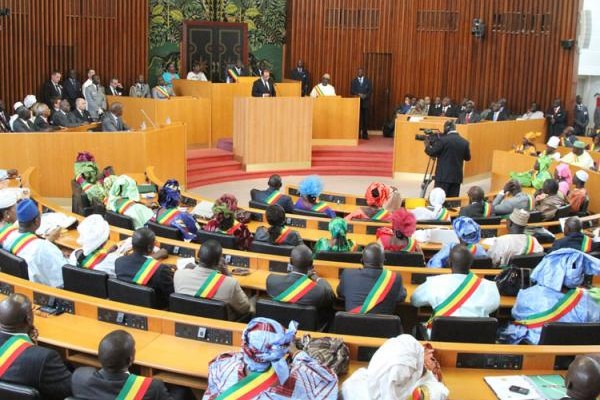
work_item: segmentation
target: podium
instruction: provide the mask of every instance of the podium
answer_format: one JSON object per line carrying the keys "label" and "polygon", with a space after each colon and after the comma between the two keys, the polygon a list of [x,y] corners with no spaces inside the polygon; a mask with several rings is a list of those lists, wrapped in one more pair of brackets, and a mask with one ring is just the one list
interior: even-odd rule
{"label": "podium", "polygon": [[246,171],[288,170],[310,168],[311,164],[311,147],[313,111],[313,99],[307,98],[284,98],[280,97],[270,98],[240,98],[234,98],[233,144],[235,158],[243,164]]}
{"label": "podium", "polygon": [[358,138],[360,106],[360,101],[358,97],[354,98],[343,98],[340,96],[323,96],[315,99],[313,119],[313,134],[312,136],[314,145],[335,145],[354,146],[358,145]]}

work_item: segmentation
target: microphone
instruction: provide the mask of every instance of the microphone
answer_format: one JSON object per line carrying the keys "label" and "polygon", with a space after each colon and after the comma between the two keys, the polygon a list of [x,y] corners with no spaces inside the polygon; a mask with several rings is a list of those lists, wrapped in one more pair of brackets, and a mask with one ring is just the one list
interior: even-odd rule
{"label": "microphone", "polygon": [[157,128],[157,126],[154,122],[147,114],[143,109],[140,109],[140,111],[144,116],[151,124],[154,128]]}

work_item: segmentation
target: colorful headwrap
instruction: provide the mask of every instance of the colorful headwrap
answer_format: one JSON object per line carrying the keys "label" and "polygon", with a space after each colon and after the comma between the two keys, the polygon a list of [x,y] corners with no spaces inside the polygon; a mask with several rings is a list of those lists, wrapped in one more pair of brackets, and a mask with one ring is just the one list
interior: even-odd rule
{"label": "colorful headwrap", "polygon": [[551,157],[544,154],[545,155],[540,155],[537,160],[538,164],[538,174],[542,173],[547,172],[553,160]]}
{"label": "colorful headwrap", "polygon": [[79,176],[83,176],[86,181],[90,183],[95,183],[97,180],[99,171],[97,165],[94,161],[79,161],[74,164],[74,177],[76,180]]}
{"label": "colorful headwrap", "polygon": [[235,196],[231,194],[223,194],[220,198],[216,200],[212,208],[213,213],[216,219],[225,219],[233,217],[235,210],[237,210],[237,200]]}
{"label": "colorful headwrap", "polygon": [[376,182],[370,184],[365,193],[366,201],[369,206],[380,208],[387,202],[390,196],[390,190],[388,186],[382,183]]}
{"label": "colorful headwrap", "polygon": [[285,356],[288,352],[288,347],[295,337],[297,329],[298,323],[291,320],[287,331],[282,325],[272,319],[259,317],[253,319],[249,322],[242,335],[242,353],[244,362],[250,371],[255,372],[263,372],[272,366],[276,373],[281,384],[285,383],[289,376],[289,368],[286,361]]}
{"label": "colorful headwrap", "polygon": [[336,217],[329,222],[328,228],[332,238],[345,238],[348,230],[348,226],[346,220],[340,217]]}
{"label": "colorful headwrap", "polygon": [[82,151],[84,152],[79,152],[76,159],[76,162],[82,162],[89,161],[94,162],[96,161],[94,155],[87,151]]}
{"label": "colorful headwrap", "polygon": [[175,208],[179,206],[181,199],[181,195],[178,181],[174,179],[169,179],[171,180],[167,180],[159,192],[158,197],[158,201],[161,207],[168,209]]}
{"label": "colorful headwrap", "polygon": [[557,166],[555,170],[558,177],[559,178],[564,181],[569,185],[571,185],[573,180],[572,173],[568,165],[564,163],[562,163]]}
{"label": "colorful headwrap", "polygon": [[539,285],[558,291],[564,286],[568,288],[575,288],[582,284],[585,275],[600,275],[600,260],[580,251],[573,249],[563,248],[546,255],[534,270],[531,275],[531,279]]}
{"label": "colorful headwrap", "polygon": [[[120,199],[123,198],[134,201],[139,201],[140,197],[136,182],[130,177],[126,175],[122,175],[114,179],[114,181],[110,187],[108,198],[108,209],[113,211],[116,207],[115,202]],[[104,182],[106,186],[108,177]]]}
{"label": "colorful headwrap", "polygon": [[541,136],[541,132],[536,132],[530,131],[532,132],[527,132],[524,136],[524,138],[531,142],[532,141]]}
{"label": "colorful headwrap", "polygon": [[479,242],[481,237],[481,232],[480,225],[475,222],[472,218],[468,217],[460,217],[453,220],[452,224],[454,230],[457,235],[464,243],[471,244],[475,244]]}
{"label": "colorful headwrap", "polygon": [[404,236],[408,238],[412,236],[416,230],[416,218],[413,213],[408,211],[403,208],[400,208],[392,213],[391,221],[393,230],[400,233]]}
{"label": "colorful headwrap", "polygon": [[302,180],[299,185],[299,192],[301,196],[307,196],[318,197],[321,193],[323,189],[323,183],[320,177],[316,175],[311,175]]}

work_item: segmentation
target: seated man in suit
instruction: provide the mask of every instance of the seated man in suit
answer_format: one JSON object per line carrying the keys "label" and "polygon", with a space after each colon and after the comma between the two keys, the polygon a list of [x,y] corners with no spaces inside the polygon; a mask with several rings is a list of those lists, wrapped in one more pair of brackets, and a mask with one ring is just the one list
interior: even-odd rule
{"label": "seated man in suit", "polygon": [[13,132],[17,133],[24,132],[35,132],[35,127],[31,119],[31,113],[29,109],[23,106],[17,109],[17,117],[14,121],[12,127]]}
{"label": "seated man in suit", "polygon": [[252,92],[252,97],[276,97],[276,92],[273,80],[270,77],[270,71],[267,69],[263,69],[261,73],[261,77],[253,83]]}
{"label": "seated man in suit", "polygon": [[151,94],[149,85],[145,81],[144,75],[140,73],[137,80],[131,87],[129,93],[129,97],[144,98],[150,98]]}
{"label": "seated man in suit", "polygon": [[466,102],[464,111],[460,113],[457,123],[460,124],[468,124],[480,122],[480,116],[475,110],[475,103],[470,100]]}
{"label": "seated man in suit", "polygon": [[5,355],[12,354],[15,358],[7,357],[2,368],[6,368],[0,379],[5,382],[28,386],[38,390],[43,399],[56,400],[61,400],[71,395],[71,373],[57,352],[37,345],[38,332],[34,325],[34,316],[31,301],[22,294],[11,294],[0,303],[0,349]]}
{"label": "seated man in suit", "polygon": [[68,100],[65,99],[60,101],[60,108],[54,111],[51,117],[51,123],[55,126],[64,128],[65,127],[74,127],[79,125],[78,123],[73,121],[70,117],[70,105]]}
{"label": "seated man in suit", "polygon": [[581,220],[577,217],[570,217],[565,221],[563,231],[564,237],[554,242],[550,251],[551,252],[564,248],[572,248],[587,253],[600,250],[600,242],[594,242],[592,238],[584,234]]}
{"label": "seated man in suit", "polygon": [[504,111],[500,102],[497,102],[492,105],[492,112],[487,115],[487,120],[490,121],[497,122],[501,121],[505,121],[509,118],[508,117],[505,111]]}
{"label": "seated man in suit", "polygon": [[83,98],[78,98],[75,102],[75,109],[71,110],[69,116],[72,122],[80,125],[84,124],[88,124],[94,122],[90,114],[87,110],[87,101]]}
{"label": "seated man in suit", "polygon": [[295,247],[292,251],[288,268],[290,272],[286,275],[274,274],[270,274],[267,279],[266,286],[267,293],[276,301],[287,303],[292,303],[304,306],[313,306],[317,308],[322,322],[328,321],[333,315],[333,304],[335,297],[333,290],[328,282],[324,279],[318,277],[313,267],[313,259],[311,250],[305,245],[300,245]]}
{"label": "seated man in suit", "polygon": [[51,111],[49,107],[44,103],[39,103],[34,107],[34,111],[35,117],[33,124],[36,131],[41,132],[47,132],[52,131],[56,129],[55,127],[50,125],[49,120],[51,115]]}
{"label": "seated man in suit", "polygon": [[[98,348],[98,359],[102,367],[99,371],[92,367],[80,367],[73,373],[72,382],[73,395],[78,399],[87,400],[107,400],[131,398],[147,400],[171,400],[170,395],[162,381],[132,374],[129,370],[135,358],[135,341],[131,334],[123,330],[115,330],[104,337],[101,341]],[[137,385],[137,381],[142,383]]]}
{"label": "seated man in suit", "polygon": [[406,289],[402,286],[402,277],[394,272],[383,269],[384,259],[384,250],[378,243],[371,243],[364,248],[362,257],[363,269],[346,269],[342,272],[337,290],[337,295],[345,300],[345,310],[354,313],[393,314],[397,303],[404,301],[406,294]]}
{"label": "seated man in suit", "polygon": [[121,103],[115,102],[110,105],[110,111],[103,116],[102,123],[102,131],[109,132],[128,131],[129,127],[124,123],[122,119],[123,111],[123,107]]}
{"label": "seated man in suit", "polygon": [[177,270],[174,278],[175,292],[191,296],[222,301],[227,304],[229,320],[236,320],[254,311],[254,306],[242,289],[238,281],[229,274],[226,264],[222,256],[222,247],[216,240],[208,240],[203,243],[198,252],[199,265],[189,264],[185,268]]}
{"label": "seated man in suit", "polygon": [[124,90],[123,85],[119,82],[118,78],[112,77],[109,83],[108,90],[106,94],[108,95],[115,96],[122,96],[124,92]]}
{"label": "seated man in suit", "polygon": [[158,258],[166,258],[166,252],[162,250],[154,254],[155,259],[151,257],[154,251],[155,235],[149,228],[140,228],[133,233],[132,240],[133,254],[120,257],[115,261],[115,271],[117,279],[150,287],[155,289],[158,306],[162,308],[167,306],[170,294],[174,292],[173,283],[173,270],[168,266],[161,264]]}
{"label": "seated man in suit", "polygon": [[542,212],[544,221],[554,220],[557,210],[561,207],[569,203],[567,203],[563,194],[559,190],[559,185],[557,181],[553,179],[548,179],[544,181],[542,193],[536,196],[536,205],[535,210]]}
{"label": "seated man in suit", "polygon": [[525,234],[525,230],[529,219],[529,212],[521,209],[515,209],[508,218],[507,223],[508,234],[496,238],[493,244],[488,251],[488,255],[492,260],[495,267],[507,265],[513,256],[526,255],[538,253],[543,253],[543,248],[539,243],[536,238],[531,235]]}
{"label": "seated man in suit", "polygon": [[281,176],[274,174],[270,176],[268,183],[268,188],[265,190],[251,189],[251,200],[271,205],[276,204],[280,205],[286,213],[291,213],[294,209],[294,204],[291,198],[287,195],[281,193],[282,181]]}
{"label": "seated man in suit", "polygon": [[485,199],[485,194],[483,190],[480,186],[472,186],[469,190],[467,194],[469,199],[469,205],[460,208],[459,216],[464,216],[472,218],[487,218],[492,216],[493,212],[492,205],[488,203]]}

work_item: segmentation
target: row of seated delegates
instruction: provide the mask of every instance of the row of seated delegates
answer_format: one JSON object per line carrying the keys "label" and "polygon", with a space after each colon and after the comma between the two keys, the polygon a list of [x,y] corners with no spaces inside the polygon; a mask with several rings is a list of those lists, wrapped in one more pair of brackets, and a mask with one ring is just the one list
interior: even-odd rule
{"label": "row of seated delegates", "polygon": [[252,189],[250,193],[252,202],[253,201],[265,204],[272,205],[276,204],[282,207],[286,213],[292,213],[294,209],[294,204],[290,196],[286,195],[281,192],[282,180],[278,174],[274,174],[269,177],[267,184],[267,189],[263,190],[256,189]]}
{"label": "row of seated delegates", "polygon": [[596,237],[590,237],[583,232],[583,226],[581,220],[577,217],[570,217],[565,221],[563,231],[564,237],[555,241],[552,246],[550,252],[552,252],[564,248],[570,248],[579,250],[585,253],[595,252],[600,250],[600,240]]}
{"label": "row of seated delegates", "polygon": [[300,196],[293,207],[296,209],[310,211],[324,214],[330,218],[334,218],[336,215],[335,211],[329,207],[326,203],[318,200],[319,197],[323,190],[323,183],[321,178],[316,175],[312,175],[303,179],[300,183],[298,189]]}
{"label": "row of seated delegates", "polygon": [[432,268],[437,268],[448,267],[450,260],[449,260],[452,249],[459,244],[467,248],[472,255],[477,258],[483,258],[488,256],[487,252],[479,243],[481,239],[481,228],[474,220],[468,217],[458,217],[452,221],[452,227],[458,238],[459,243],[450,243],[444,244],[440,250],[427,262],[427,267]]}
{"label": "row of seated delegates", "polygon": [[360,207],[345,217],[348,222],[355,219],[362,220],[368,220],[389,222],[391,219],[391,213],[395,210],[401,207],[402,201],[401,195],[396,187],[389,186],[379,182],[373,182],[366,188],[365,197],[367,206]]}
{"label": "row of seated delegates", "polygon": [[507,265],[511,258],[515,256],[532,254],[543,253],[543,248],[534,236],[526,233],[526,228],[529,220],[530,212],[520,209],[514,209],[506,222],[507,226],[508,234],[497,237],[492,245],[487,252],[495,267]]}

